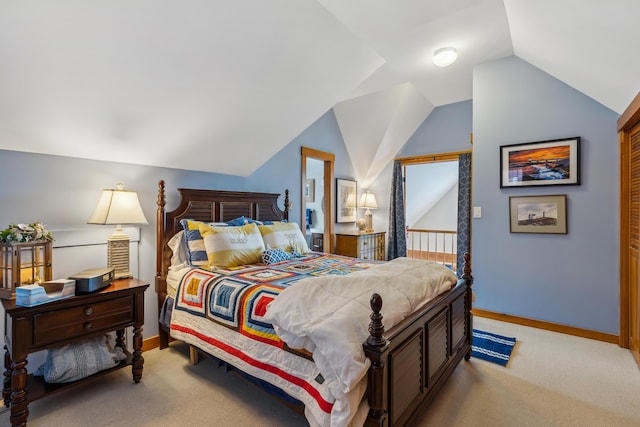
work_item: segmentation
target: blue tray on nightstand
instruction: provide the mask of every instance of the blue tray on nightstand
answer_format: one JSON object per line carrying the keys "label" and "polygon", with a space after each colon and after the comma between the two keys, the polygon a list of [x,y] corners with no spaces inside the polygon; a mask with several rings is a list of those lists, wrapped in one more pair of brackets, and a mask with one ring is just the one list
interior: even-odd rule
{"label": "blue tray on nightstand", "polygon": [[24,285],[16,288],[16,305],[25,306],[34,306],[62,299],[71,297],[75,295],[75,280],[62,279],[44,282],[39,284]]}

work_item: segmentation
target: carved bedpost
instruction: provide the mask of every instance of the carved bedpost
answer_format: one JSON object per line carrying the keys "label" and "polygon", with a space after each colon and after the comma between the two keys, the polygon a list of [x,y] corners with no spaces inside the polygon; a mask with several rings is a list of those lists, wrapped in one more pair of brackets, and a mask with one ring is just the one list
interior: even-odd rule
{"label": "carved bedpost", "polygon": [[463,273],[462,278],[466,281],[470,281],[472,285],[473,279],[473,278],[471,274],[472,271],[471,266],[470,254],[469,252],[465,252],[463,256],[464,261],[463,266]]}
{"label": "carved bedpost", "polygon": [[289,197],[289,190],[287,189],[285,189],[284,208],[284,219],[288,221],[289,217],[289,211],[291,207],[291,205]]}
{"label": "carved bedpost", "polygon": [[372,313],[370,316],[371,321],[369,325],[369,330],[370,336],[368,337],[367,342],[370,346],[379,347],[386,345],[386,340],[383,336],[384,332],[384,326],[382,322],[383,317],[380,312],[382,307],[382,299],[380,295],[375,292],[371,297],[370,302]]}
{"label": "carved bedpost", "polygon": [[[163,239],[165,234],[165,184],[163,179],[158,182],[157,212],[156,249],[157,247],[156,259],[156,269],[155,288],[158,300],[158,307],[162,307],[166,294],[166,281],[164,263]],[[159,345],[160,349],[168,347],[169,334],[159,323]]]}
{"label": "carved bedpost", "polygon": [[157,240],[156,269],[156,277],[159,277],[163,275],[163,251],[161,239],[163,239],[165,223],[164,225],[165,191],[165,184],[163,179],[158,182],[157,211],[157,225],[156,236]]}
{"label": "carved bedpost", "polygon": [[371,321],[369,325],[369,336],[363,347],[366,355],[371,361],[371,365],[368,372],[368,403],[370,407],[369,414],[365,424],[367,426],[383,426],[387,425],[387,373],[388,345],[387,341],[384,337],[384,326],[382,320],[383,316],[380,312],[382,307],[382,299],[379,294],[374,293],[370,300],[372,312],[370,316]]}
{"label": "carved bedpost", "polygon": [[472,290],[473,280],[471,265],[471,257],[469,252],[465,252],[464,256],[463,273],[462,278],[464,281],[466,288],[466,304],[465,311],[468,315],[466,320],[467,340],[470,347],[469,351],[464,355],[465,360],[469,361],[471,357],[471,347],[473,339],[473,316],[471,312],[473,296]]}

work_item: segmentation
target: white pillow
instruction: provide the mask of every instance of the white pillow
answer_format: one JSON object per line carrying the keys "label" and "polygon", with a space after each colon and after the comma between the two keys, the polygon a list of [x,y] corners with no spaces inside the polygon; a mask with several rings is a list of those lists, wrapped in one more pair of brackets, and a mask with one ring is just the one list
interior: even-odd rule
{"label": "white pillow", "polygon": [[275,222],[271,224],[259,225],[258,227],[266,246],[272,249],[282,249],[288,252],[296,251],[303,255],[311,252],[305,238],[300,229],[299,225],[295,222]]}
{"label": "white pillow", "polygon": [[175,266],[185,264],[183,263],[188,263],[188,254],[184,237],[184,230],[181,230],[172,237],[167,244],[172,251],[171,264]]}

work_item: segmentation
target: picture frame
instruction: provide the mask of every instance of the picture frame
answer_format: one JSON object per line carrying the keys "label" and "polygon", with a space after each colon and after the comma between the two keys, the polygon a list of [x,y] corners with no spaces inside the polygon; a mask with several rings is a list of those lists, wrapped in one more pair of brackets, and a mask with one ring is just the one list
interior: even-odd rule
{"label": "picture frame", "polygon": [[315,179],[308,179],[306,180],[305,189],[305,201],[308,202],[315,202]]}
{"label": "picture frame", "polygon": [[357,218],[357,207],[356,203],[357,191],[357,182],[354,180],[337,178],[336,181],[336,223],[344,223],[355,222]]}
{"label": "picture frame", "polygon": [[567,221],[567,215],[566,194],[561,194],[557,195],[527,196],[509,197],[510,233],[516,233],[564,234],[568,234]]}
{"label": "picture frame", "polygon": [[500,188],[532,186],[567,185],[580,185],[580,137],[568,138],[500,146]]}

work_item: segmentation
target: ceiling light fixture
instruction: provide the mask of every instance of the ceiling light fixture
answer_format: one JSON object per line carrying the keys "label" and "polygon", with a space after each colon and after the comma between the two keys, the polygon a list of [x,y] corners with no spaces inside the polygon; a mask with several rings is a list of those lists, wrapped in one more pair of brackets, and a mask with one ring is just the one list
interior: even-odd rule
{"label": "ceiling light fixture", "polygon": [[435,65],[441,67],[445,67],[450,65],[456,61],[457,57],[457,52],[455,48],[451,47],[444,47],[436,50],[433,57],[433,61]]}

